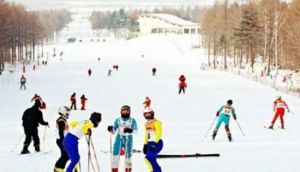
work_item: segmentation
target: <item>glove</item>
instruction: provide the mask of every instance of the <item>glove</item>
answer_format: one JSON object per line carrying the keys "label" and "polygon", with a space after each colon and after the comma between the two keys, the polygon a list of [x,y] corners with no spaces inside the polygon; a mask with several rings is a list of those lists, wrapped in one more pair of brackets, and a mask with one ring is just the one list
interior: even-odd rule
{"label": "glove", "polygon": [[147,148],[148,148],[146,144],[144,144],[143,148],[143,152],[146,156],[147,152]]}
{"label": "glove", "polygon": [[219,112],[217,112],[216,114],[217,118],[219,116]]}
{"label": "glove", "polygon": [[233,115],[234,120],[238,119],[237,118],[236,115]]}
{"label": "glove", "polygon": [[114,131],[113,130],[113,125],[112,127],[111,125],[107,127],[107,130],[110,132]]}
{"label": "glove", "polygon": [[133,131],[133,129],[129,128],[124,128],[124,131],[122,132],[127,133],[132,133]]}
{"label": "glove", "polygon": [[92,130],[90,129],[88,129],[87,135],[90,136],[92,135]]}

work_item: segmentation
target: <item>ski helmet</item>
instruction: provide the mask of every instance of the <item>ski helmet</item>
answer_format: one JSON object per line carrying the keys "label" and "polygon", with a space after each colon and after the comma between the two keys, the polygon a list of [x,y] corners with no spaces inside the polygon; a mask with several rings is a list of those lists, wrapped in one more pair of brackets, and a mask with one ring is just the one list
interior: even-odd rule
{"label": "ski helmet", "polygon": [[154,119],[154,113],[153,109],[152,109],[148,107],[144,109],[144,114],[143,112],[145,119],[150,120],[150,119]]}
{"label": "ski helmet", "polygon": [[90,119],[94,125],[95,129],[101,121],[101,113],[95,112],[93,112],[90,117]]}
{"label": "ski helmet", "polygon": [[[129,105],[123,105],[121,108],[121,117],[125,118],[129,118],[130,116],[131,109]],[[125,110],[129,111],[126,113],[124,113]]]}
{"label": "ski helmet", "polygon": [[233,103],[233,101],[232,100],[228,100],[227,103],[228,105],[232,105]]}
{"label": "ski helmet", "polygon": [[67,118],[69,117],[71,109],[70,111],[70,108],[66,107],[68,106],[63,106],[61,107],[60,107],[58,111],[59,115],[63,116]]}

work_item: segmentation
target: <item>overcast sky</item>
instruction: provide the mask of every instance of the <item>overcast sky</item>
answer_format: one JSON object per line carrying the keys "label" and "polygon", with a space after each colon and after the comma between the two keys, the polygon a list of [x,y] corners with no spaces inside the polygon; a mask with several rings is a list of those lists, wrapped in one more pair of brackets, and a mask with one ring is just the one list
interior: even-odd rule
{"label": "overcast sky", "polygon": [[[85,9],[92,10],[99,9],[106,10],[118,8],[132,9],[137,8],[144,8],[144,9],[157,7],[164,6],[170,6],[175,7],[186,6],[203,5],[205,6],[214,4],[215,1],[224,2],[224,0],[8,0],[6,1],[14,2],[22,4],[27,8],[36,10],[37,9],[45,9],[62,8],[66,8],[70,10],[75,9]],[[242,2],[248,0],[228,0],[231,2]]]}
{"label": "overcast sky", "polygon": [[9,1],[23,4],[26,7],[30,9],[34,9],[55,8],[111,8],[114,6],[117,8],[123,7],[124,8],[139,8],[165,6],[184,6],[205,5],[209,5],[213,4],[215,0],[7,0]]}

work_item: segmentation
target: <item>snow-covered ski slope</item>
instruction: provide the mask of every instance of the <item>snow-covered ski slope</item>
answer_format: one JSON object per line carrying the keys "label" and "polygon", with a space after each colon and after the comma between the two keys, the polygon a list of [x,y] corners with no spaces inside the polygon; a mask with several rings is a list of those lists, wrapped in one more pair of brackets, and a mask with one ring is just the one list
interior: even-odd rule
{"label": "snow-covered ski slope", "polygon": [[[58,116],[57,111],[59,106],[70,105],[69,98],[73,92],[77,92],[77,101],[83,93],[88,98],[86,111],[72,111],[70,120],[79,119],[87,119],[92,111],[97,111],[103,113],[103,120],[98,128],[93,130],[93,139],[97,152],[102,172],[110,172],[110,155],[102,152],[109,150],[109,134],[106,127],[112,123],[119,115],[121,105],[127,104],[132,107],[132,117],[137,119],[139,130],[134,139],[134,149],[143,149],[144,120],[142,115],[143,107],[142,103],[147,95],[152,99],[152,106],[158,119],[162,121],[164,146],[162,153],[221,153],[221,158],[175,159],[158,160],[164,172],[197,172],[201,171],[214,172],[300,172],[300,133],[299,129],[300,113],[300,102],[299,98],[283,94],[270,88],[229,73],[210,71],[200,71],[200,63],[207,61],[203,50],[191,50],[191,46],[198,38],[191,41],[187,36],[181,36],[149,35],[126,41],[122,40],[118,41],[110,40],[106,42],[90,42],[88,35],[83,41],[70,44],[66,43],[66,38],[77,35],[79,29],[83,34],[91,31],[86,26],[88,22],[82,22],[83,27],[79,27],[75,20],[66,31],[77,34],[63,37],[59,43],[46,47],[46,51],[52,52],[55,46],[57,52],[63,51],[62,61],[57,57],[49,57],[48,66],[38,66],[34,72],[31,66],[27,66],[27,91],[19,91],[19,78],[21,74],[21,66],[17,66],[16,73],[0,75],[0,103],[1,107],[0,122],[0,171],[23,172],[51,172],[59,155],[59,150],[55,144],[56,136],[55,121]],[[46,130],[46,136],[44,140],[45,127],[39,126],[42,153],[35,153],[32,144],[30,147],[31,155],[19,155],[22,148],[21,142],[14,151],[10,152],[23,133],[21,122],[22,112],[31,105],[30,100],[35,93],[41,95],[46,102],[48,107],[44,112],[44,119],[50,122],[51,127]],[[222,125],[215,141],[211,140],[211,130],[208,137],[204,136],[215,117],[216,111],[229,99],[233,99],[238,120],[247,136],[242,135],[236,123],[231,121],[231,127],[233,138],[233,143],[228,141]],[[293,113],[286,114],[286,130],[277,129],[273,130],[264,129],[263,125],[269,125],[273,116],[272,105],[274,98],[278,95],[282,95],[289,105]],[[147,172],[143,159],[143,155],[138,153],[133,155],[133,172]],[[87,172],[87,145],[83,137],[80,142],[80,148],[82,172]],[[178,95],[178,77],[182,74],[186,75],[188,87],[185,95]],[[107,77],[107,72],[115,64],[119,64],[119,71],[113,70],[111,77]],[[157,74],[154,78],[151,73],[152,66],[157,68]],[[87,69],[92,68],[92,76],[88,78]],[[120,171],[123,171],[124,161],[120,161]],[[100,56],[101,60],[97,61]]]}

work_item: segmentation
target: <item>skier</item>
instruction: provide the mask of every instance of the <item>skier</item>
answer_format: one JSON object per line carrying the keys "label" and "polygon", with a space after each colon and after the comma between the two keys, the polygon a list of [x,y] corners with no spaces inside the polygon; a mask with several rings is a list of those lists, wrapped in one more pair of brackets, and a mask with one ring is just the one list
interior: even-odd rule
{"label": "skier", "polygon": [[183,93],[184,94],[185,94],[185,90],[187,86],[186,82],[182,81],[180,81],[179,86],[179,93],[180,95],[182,91]]}
{"label": "skier", "polygon": [[155,76],[157,70],[154,66],[152,69],[152,75]]}
{"label": "skier", "polygon": [[84,94],[80,97],[81,101],[81,110],[86,110],[85,107],[87,99]]}
{"label": "skier", "polygon": [[112,70],[110,68],[108,71],[108,76],[111,76]]}
{"label": "skier", "polygon": [[26,82],[26,78],[23,74],[20,79],[20,85],[21,83],[20,87],[20,90],[22,90],[22,86],[25,91],[26,89],[26,84],[25,86]]}
{"label": "skier", "polygon": [[34,66],[33,64],[33,70],[37,69],[36,68],[35,64]]}
{"label": "skier", "polygon": [[151,101],[149,97],[146,97],[146,100],[143,102],[144,106],[145,104],[144,109],[148,107],[149,109],[151,102]]}
{"label": "skier", "polygon": [[26,73],[26,67],[27,66],[23,65],[22,70],[23,73]]}
{"label": "skier", "polygon": [[91,76],[92,71],[89,67],[88,71],[88,75]]}
{"label": "skier", "polygon": [[131,161],[133,142],[133,138],[132,134],[138,133],[137,132],[137,124],[135,119],[130,117],[130,113],[131,111],[130,106],[126,105],[125,105],[121,107],[121,117],[116,119],[113,126],[108,126],[108,131],[112,133],[113,134],[116,132],[118,132],[115,138],[115,142],[113,148],[112,170],[112,172],[118,172],[120,153],[124,151],[125,151],[125,157],[126,155],[125,161],[126,163],[125,172],[131,172],[132,168],[132,159]]}
{"label": "skier", "polygon": [[41,101],[42,104],[41,105],[39,108],[42,109],[46,109],[46,104],[39,95],[35,94],[33,98],[32,97],[31,102],[38,100]]}
{"label": "skier", "polygon": [[184,75],[180,75],[179,80],[181,82],[185,82],[186,79]]}
{"label": "skier", "polygon": [[76,109],[77,111],[76,104],[76,93],[75,92],[71,95],[70,102],[71,100],[71,104],[70,109],[72,110],[73,107],[75,111]]}
{"label": "skier", "polygon": [[285,114],[285,110],[286,108],[288,112],[290,111],[288,106],[286,102],[282,100],[282,97],[280,96],[278,96],[274,102],[273,105],[273,111],[275,111],[275,114],[270,126],[269,125],[269,129],[273,129],[275,123],[278,117],[280,117],[281,124],[281,128],[283,129],[285,128],[284,125],[284,120],[283,118]]}
{"label": "skier", "polygon": [[79,162],[80,158],[78,147],[78,143],[80,138],[85,135],[87,135],[91,136],[92,132],[91,129],[93,128],[97,128],[99,124],[101,121],[101,113],[95,112],[93,113],[92,113],[89,120],[79,121],[72,121],[70,124],[71,129],[70,130],[66,135],[63,141],[64,148],[68,155],[71,161],[68,167],[67,168],[66,172],[73,172],[73,171]]}
{"label": "skier", "polygon": [[64,106],[59,108],[58,113],[61,116],[56,120],[56,124],[58,131],[59,137],[56,141],[56,143],[59,148],[61,153],[60,158],[56,161],[54,169],[54,172],[64,172],[65,167],[67,162],[69,159],[69,158],[66,151],[65,150],[63,145],[63,141],[66,134],[68,132],[69,126],[67,122],[68,117],[69,119],[70,111],[71,111],[68,107]]}
{"label": "skier", "polygon": [[118,72],[119,67],[117,64],[115,67],[115,68]]}
{"label": "skier", "polygon": [[224,122],[225,126],[225,129],[227,133],[228,138],[231,143],[232,139],[231,133],[229,127],[229,125],[231,113],[235,121],[237,119],[236,115],[235,110],[232,106],[233,102],[232,100],[228,100],[226,105],[222,106],[217,112],[216,115],[218,118],[217,124],[216,127],[213,132],[212,139],[214,140],[217,134],[217,132],[223,122]]}
{"label": "skier", "polygon": [[49,127],[49,126],[48,122],[45,122],[43,118],[43,114],[39,109],[39,108],[41,105],[42,104],[40,100],[35,100],[34,104],[32,107],[25,110],[22,117],[23,125],[22,123],[24,130],[26,138],[25,136],[25,138],[23,150],[22,149],[21,154],[26,154],[30,153],[28,149],[32,139],[33,138],[35,150],[36,152],[40,152],[40,140],[38,134],[38,128],[39,124],[44,125]]}
{"label": "skier", "polygon": [[144,143],[143,152],[146,156],[145,157],[145,161],[148,167],[151,172],[162,172],[161,168],[157,162],[156,158],[157,158],[158,153],[162,150],[163,146],[163,141],[161,140],[162,132],[162,125],[160,121],[154,118],[154,112],[151,108],[146,108],[144,111],[144,116],[147,121],[145,124],[145,130]]}

